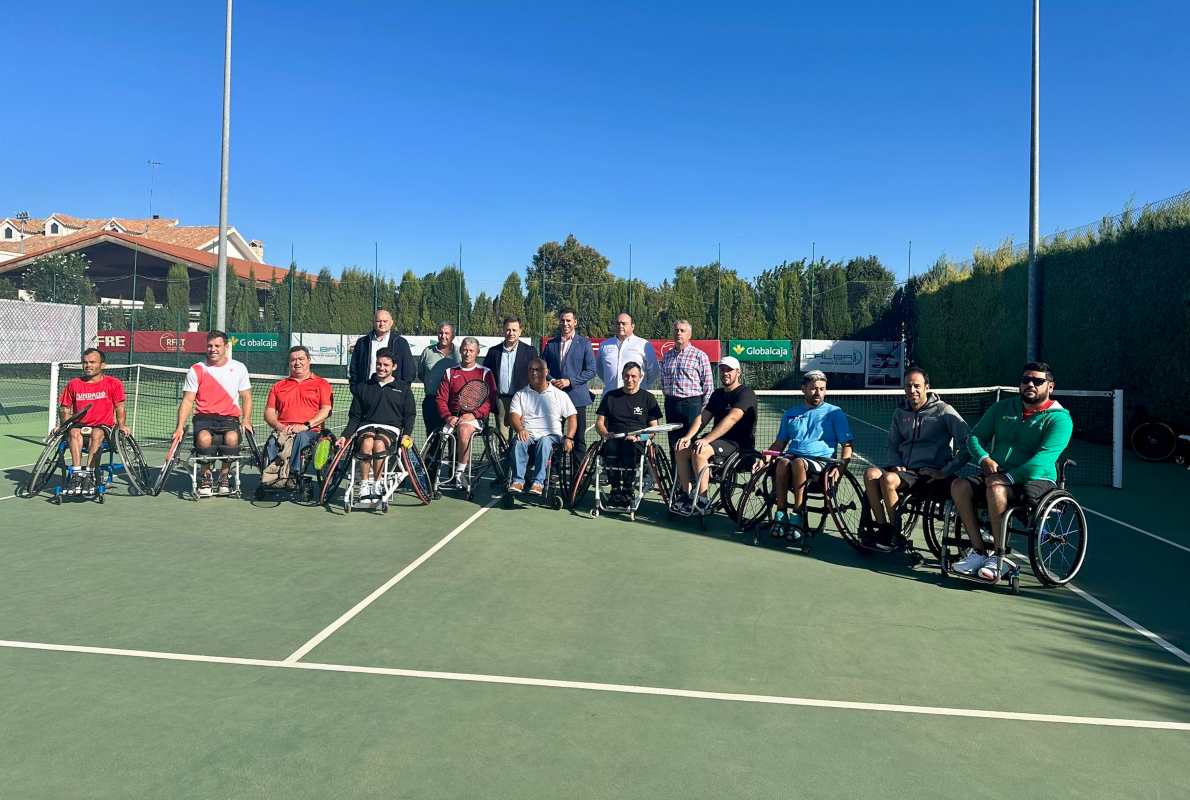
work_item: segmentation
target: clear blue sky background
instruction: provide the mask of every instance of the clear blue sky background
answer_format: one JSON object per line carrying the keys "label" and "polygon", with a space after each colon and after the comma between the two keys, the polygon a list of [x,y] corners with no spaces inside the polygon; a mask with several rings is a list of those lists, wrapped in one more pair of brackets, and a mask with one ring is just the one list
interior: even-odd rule
{"label": "clear blue sky background", "polygon": [[[721,243],[724,263],[749,277],[776,263],[816,253],[833,259],[873,253],[904,277],[909,239],[917,272],[945,253],[955,259],[1027,232],[1030,2],[662,3],[478,3],[241,2],[235,14],[230,219],[247,237],[265,240],[267,262],[286,265],[292,243],[303,269],[371,264],[376,239],[384,272],[429,271],[455,261],[460,240],[472,292],[492,291],[509,270],[525,268],[538,244],[572,234],[611,257],[613,272],[626,275],[628,244],[634,245],[634,273],[656,283],[679,264],[709,263]],[[198,2],[54,3],[52,23],[27,10],[9,19],[5,47],[10,101],[0,142],[5,161],[1,216],[14,213],[140,216],[146,214],[150,158],[159,161],[154,210],[188,224],[217,224],[224,3]],[[1190,188],[1189,4],[1182,0],[1132,1],[1045,0],[1042,23],[1042,233],[1063,229]]]}

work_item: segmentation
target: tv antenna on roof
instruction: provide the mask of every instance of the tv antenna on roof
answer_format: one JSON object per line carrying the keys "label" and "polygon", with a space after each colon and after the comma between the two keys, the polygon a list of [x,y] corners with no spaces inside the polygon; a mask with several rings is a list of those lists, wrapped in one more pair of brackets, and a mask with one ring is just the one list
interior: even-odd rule
{"label": "tv antenna on roof", "polygon": [[147,162],[150,172],[149,201],[149,219],[153,219],[153,191],[156,168],[162,165],[162,162],[150,159]]}

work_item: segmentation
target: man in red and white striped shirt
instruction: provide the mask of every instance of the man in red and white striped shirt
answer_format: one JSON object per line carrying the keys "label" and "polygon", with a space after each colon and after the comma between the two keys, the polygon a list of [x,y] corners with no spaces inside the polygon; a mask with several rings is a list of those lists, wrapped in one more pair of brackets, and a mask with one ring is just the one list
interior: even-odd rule
{"label": "man in red and white striped shirt", "polygon": [[[200,456],[222,455],[230,457],[239,454],[240,428],[251,431],[252,396],[247,367],[242,363],[230,358],[226,332],[214,330],[207,334],[206,361],[191,366],[186,376],[173,441],[180,441],[192,410],[194,414],[194,446]],[[231,462],[224,460],[219,475],[217,492],[222,496],[230,493],[229,471]],[[207,467],[199,477],[198,492],[201,497],[213,494],[211,471]]]}
{"label": "man in red and white striped shirt", "polygon": [[[439,384],[436,398],[438,410],[446,426],[452,428],[458,437],[456,475],[461,475],[466,471],[471,440],[475,432],[482,429],[483,421],[488,417],[493,400],[497,395],[497,387],[492,371],[477,363],[480,343],[473,337],[465,337],[459,348],[460,365],[448,369]],[[466,383],[474,380],[482,380],[488,385],[489,392],[487,400],[472,412],[463,412],[460,408],[458,394]]]}

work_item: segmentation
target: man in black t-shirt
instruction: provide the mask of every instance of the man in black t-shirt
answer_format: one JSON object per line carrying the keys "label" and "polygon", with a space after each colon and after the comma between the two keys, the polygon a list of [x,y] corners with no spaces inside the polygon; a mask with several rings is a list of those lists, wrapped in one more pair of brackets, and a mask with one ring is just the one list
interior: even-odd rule
{"label": "man in black t-shirt", "polygon": [[[757,406],[755,392],[741,383],[742,374],[739,361],[728,355],[719,364],[721,387],[713,392],[706,407],[677,442],[675,453],[676,481],[679,494],[675,500],[681,512],[689,514],[696,508],[701,511],[710,506],[708,495],[710,472],[706,467],[713,461],[721,464],[735,452],[755,449],[754,433],[757,416]],[[712,429],[704,436],[695,438],[708,421],[713,423]],[[695,475],[699,476],[696,499],[691,499],[695,489],[691,484]]]}
{"label": "man in black t-shirt", "polygon": [[[630,362],[623,367],[623,387],[604,393],[598,406],[595,426],[598,434],[603,440],[601,453],[605,465],[633,469],[640,452],[640,437],[608,438],[613,434],[637,430],[654,425],[662,416],[660,407],[651,393],[641,389],[642,369],[636,362]],[[613,503],[620,504],[624,487],[617,477],[613,483]]]}

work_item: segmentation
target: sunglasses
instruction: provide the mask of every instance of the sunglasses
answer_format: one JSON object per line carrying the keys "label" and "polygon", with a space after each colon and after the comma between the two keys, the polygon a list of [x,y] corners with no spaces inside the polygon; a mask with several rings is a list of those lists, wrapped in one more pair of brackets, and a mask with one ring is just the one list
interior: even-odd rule
{"label": "sunglasses", "polygon": [[1027,384],[1031,384],[1036,387],[1040,387],[1047,383],[1049,379],[1045,377],[1023,376],[1020,381],[1021,385]]}

